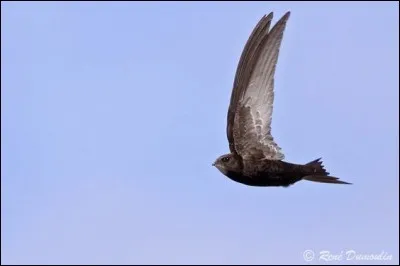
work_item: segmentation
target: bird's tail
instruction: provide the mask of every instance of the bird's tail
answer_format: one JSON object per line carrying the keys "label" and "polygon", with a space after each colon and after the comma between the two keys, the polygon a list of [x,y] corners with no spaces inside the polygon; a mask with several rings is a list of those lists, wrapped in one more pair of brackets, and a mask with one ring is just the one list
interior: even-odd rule
{"label": "bird's tail", "polygon": [[323,183],[344,184],[352,184],[344,181],[340,181],[339,178],[335,177],[329,175],[329,172],[327,172],[322,164],[321,158],[317,158],[319,159],[314,160],[304,165],[308,167],[308,174],[301,179],[305,180]]}

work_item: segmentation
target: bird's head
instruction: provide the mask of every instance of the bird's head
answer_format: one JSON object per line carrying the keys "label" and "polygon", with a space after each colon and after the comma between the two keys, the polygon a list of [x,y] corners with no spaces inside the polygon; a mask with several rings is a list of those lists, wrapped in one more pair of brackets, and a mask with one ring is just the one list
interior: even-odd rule
{"label": "bird's head", "polygon": [[230,172],[237,172],[241,170],[240,163],[240,161],[233,155],[235,154],[226,154],[217,158],[215,161],[212,165],[214,166],[221,172],[225,175],[226,175]]}

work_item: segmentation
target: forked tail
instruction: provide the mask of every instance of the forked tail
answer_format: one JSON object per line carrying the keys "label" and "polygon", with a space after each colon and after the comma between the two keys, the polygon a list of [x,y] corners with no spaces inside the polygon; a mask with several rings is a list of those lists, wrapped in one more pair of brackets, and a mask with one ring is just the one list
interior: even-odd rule
{"label": "forked tail", "polygon": [[327,172],[322,164],[321,158],[319,158],[306,164],[306,166],[309,166],[309,170],[307,175],[302,178],[304,180],[323,183],[344,184],[353,184],[344,181],[340,181],[338,177],[329,176],[329,172]]}

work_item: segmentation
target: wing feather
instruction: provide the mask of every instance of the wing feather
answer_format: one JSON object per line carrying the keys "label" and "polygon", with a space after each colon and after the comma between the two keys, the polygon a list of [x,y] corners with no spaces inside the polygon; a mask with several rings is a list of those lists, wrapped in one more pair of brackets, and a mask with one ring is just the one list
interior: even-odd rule
{"label": "wing feather", "polygon": [[271,21],[273,17],[273,13],[272,12],[266,16],[264,15],[256,25],[247,41],[240,58],[235,76],[229,107],[227,118],[227,134],[229,145],[231,152],[235,152],[233,134],[234,122],[234,118],[237,108],[237,104],[248,84],[249,80],[251,76],[251,71],[256,61],[254,59],[258,48],[267,35],[270,27]]}
{"label": "wing feather", "polygon": [[248,65],[251,69],[249,73],[249,78],[242,78],[247,82],[246,87],[239,92],[240,94],[236,104],[233,127],[233,136],[234,150],[243,158],[250,157],[254,159],[261,159],[280,160],[284,159],[284,155],[280,147],[275,143],[271,133],[271,127],[274,96],[274,76],[283,35],[290,12],[287,12],[266,35],[259,34],[264,37],[257,42],[257,46]]}

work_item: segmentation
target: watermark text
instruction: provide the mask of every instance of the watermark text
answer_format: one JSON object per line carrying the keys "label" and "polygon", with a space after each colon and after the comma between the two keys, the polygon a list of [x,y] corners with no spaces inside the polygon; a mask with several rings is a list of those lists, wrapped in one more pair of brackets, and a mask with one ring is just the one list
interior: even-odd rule
{"label": "watermark text", "polygon": [[388,261],[392,260],[392,255],[385,251],[383,251],[376,253],[364,253],[351,249],[347,250],[343,250],[339,252],[332,252],[328,250],[312,251],[314,250],[304,250],[303,255],[304,260],[308,262],[315,261],[323,261],[327,262],[342,261]]}

